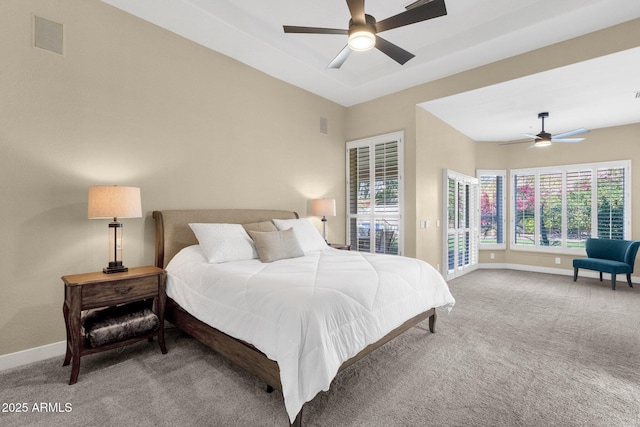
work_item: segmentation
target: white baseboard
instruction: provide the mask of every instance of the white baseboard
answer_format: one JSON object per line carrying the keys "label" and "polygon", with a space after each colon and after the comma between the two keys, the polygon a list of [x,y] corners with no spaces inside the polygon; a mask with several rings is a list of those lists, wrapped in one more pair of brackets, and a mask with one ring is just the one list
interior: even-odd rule
{"label": "white baseboard", "polygon": [[61,364],[66,351],[66,340],[42,346],[0,356],[0,371],[1,371],[28,364],[59,356],[61,357]]}
{"label": "white baseboard", "polygon": [[[573,276],[575,270],[571,269],[567,269],[543,267],[535,266],[504,263],[483,263],[478,265],[478,269],[507,269],[543,273],[560,275]],[[599,272],[581,269],[579,271],[578,280],[582,277],[599,278]],[[632,283],[640,283],[640,278],[632,276],[631,279]],[[607,273],[603,273],[603,280],[610,280],[610,275]],[[625,274],[624,282],[626,283],[626,276]]]}

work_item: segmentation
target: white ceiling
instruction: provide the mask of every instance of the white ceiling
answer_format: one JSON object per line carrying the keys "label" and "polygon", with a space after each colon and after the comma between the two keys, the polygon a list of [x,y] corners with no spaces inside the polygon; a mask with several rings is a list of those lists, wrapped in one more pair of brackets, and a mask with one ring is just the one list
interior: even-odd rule
{"label": "white ceiling", "polygon": [[[346,44],[346,35],[284,34],[282,25],[310,26],[347,29],[350,13],[344,0],[145,0],[102,0],[105,2],[264,72],[345,106],[349,106],[427,82],[640,17],[640,0],[448,0],[446,16],[381,33],[387,40],[417,55],[402,67],[379,51],[353,52],[340,69],[326,69],[327,65]],[[640,49],[624,52],[422,104],[424,108],[476,141],[508,141],[520,139],[523,132],[538,133],[540,126],[537,113],[548,110],[551,116],[545,120],[545,130],[554,134],[582,127],[593,129],[640,121],[640,98],[635,99],[635,93],[640,90]],[[414,0],[367,0],[364,11],[379,20],[401,13]]]}

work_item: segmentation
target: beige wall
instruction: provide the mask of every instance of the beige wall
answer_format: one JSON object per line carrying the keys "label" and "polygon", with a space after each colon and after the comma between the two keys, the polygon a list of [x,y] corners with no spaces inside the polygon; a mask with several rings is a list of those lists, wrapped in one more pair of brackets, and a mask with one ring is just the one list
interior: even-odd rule
{"label": "beige wall", "polygon": [[[443,174],[442,169],[448,169],[470,176],[475,176],[475,159],[476,143],[447,124],[421,108],[416,107],[417,140],[416,157],[416,214],[418,223],[416,231],[416,257],[424,260],[438,268],[442,263],[443,228],[447,222],[443,216]],[[419,228],[420,220],[429,221],[429,228]]]}
{"label": "beige wall", "polygon": [[[310,198],[336,197],[339,216],[330,220],[330,240],[344,242],[344,130],[345,108],[292,86],[129,15],[96,0],[3,0],[0,4],[0,181],[0,268],[2,272],[0,307],[0,355],[64,340],[62,275],[99,270],[107,264],[107,221],[87,220],[87,188],[98,183],[141,186],[144,219],[124,219],[124,264],[131,266],[153,264],[152,209],[237,207],[290,209],[308,217]],[[63,55],[32,47],[32,17],[33,13],[64,24],[65,51]],[[320,134],[320,116],[329,119],[329,135]]]}

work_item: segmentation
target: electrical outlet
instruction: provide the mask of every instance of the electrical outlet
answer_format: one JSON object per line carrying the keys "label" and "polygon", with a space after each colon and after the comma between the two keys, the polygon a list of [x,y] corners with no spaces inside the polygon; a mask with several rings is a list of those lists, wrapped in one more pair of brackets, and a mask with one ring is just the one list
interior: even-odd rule
{"label": "electrical outlet", "polygon": [[561,259],[560,257],[556,257],[555,260],[555,264],[559,265],[560,263],[561,265]]}
{"label": "electrical outlet", "polygon": [[495,259],[495,253],[491,252],[493,253],[490,253],[490,259],[493,259],[491,260]]}

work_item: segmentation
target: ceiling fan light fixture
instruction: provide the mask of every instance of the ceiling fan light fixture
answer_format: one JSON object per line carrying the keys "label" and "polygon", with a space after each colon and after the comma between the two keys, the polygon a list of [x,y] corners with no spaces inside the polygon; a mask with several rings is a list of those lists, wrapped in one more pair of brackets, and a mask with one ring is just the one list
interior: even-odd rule
{"label": "ceiling fan light fixture", "polygon": [[349,31],[348,44],[351,49],[355,51],[366,51],[371,49],[375,46],[376,42],[376,38],[375,34],[370,31],[366,26],[359,28],[353,28],[353,31]]}
{"label": "ceiling fan light fixture", "polygon": [[549,139],[545,138],[539,138],[541,139],[536,139],[535,143],[534,141],[534,146],[537,147],[546,147],[551,145],[552,143],[553,142]]}

